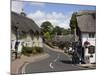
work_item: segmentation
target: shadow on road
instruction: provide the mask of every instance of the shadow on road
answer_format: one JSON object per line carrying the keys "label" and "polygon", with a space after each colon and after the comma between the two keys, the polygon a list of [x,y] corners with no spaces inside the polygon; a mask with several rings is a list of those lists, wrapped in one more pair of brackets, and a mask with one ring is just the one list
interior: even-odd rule
{"label": "shadow on road", "polygon": [[61,60],[59,61],[65,64],[73,64],[72,61],[68,60]]}

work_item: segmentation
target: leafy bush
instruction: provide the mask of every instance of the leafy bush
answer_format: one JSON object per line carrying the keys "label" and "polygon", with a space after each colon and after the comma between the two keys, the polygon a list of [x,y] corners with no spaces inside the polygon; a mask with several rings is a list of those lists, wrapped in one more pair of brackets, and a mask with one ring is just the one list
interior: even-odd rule
{"label": "leafy bush", "polygon": [[43,48],[39,47],[34,47],[33,52],[35,49],[36,53],[42,53],[43,52]]}
{"label": "leafy bush", "polygon": [[23,47],[22,49],[22,53],[26,53],[24,52],[28,53],[32,53],[32,49],[34,48],[30,47]]}
{"label": "leafy bush", "polygon": [[67,41],[66,42],[62,41],[58,41],[60,40],[56,41],[52,41],[52,45],[54,46],[58,46],[60,49],[64,49],[65,46],[67,49],[71,46],[71,43]]}
{"label": "leafy bush", "polygon": [[43,48],[39,47],[25,47],[23,46],[22,50],[22,54],[29,56],[33,54],[43,53],[41,52],[43,52]]}
{"label": "leafy bush", "polygon": [[57,42],[56,41],[52,41],[52,45],[55,46],[57,46]]}
{"label": "leafy bush", "polygon": [[23,46],[22,50],[22,54],[29,56],[30,56],[31,53],[32,55],[32,47],[25,47]]}
{"label": "leafy bush", "polygon": [[50,39],[50,34],[51,33],[47,32],[45,34],[44,32],[44,36],[46,39]]}
{"label": "leafy bush", "polygon": [[57,45],[60,49],[63,49],[65,47],[65,43],[63,42],[58,42]]}

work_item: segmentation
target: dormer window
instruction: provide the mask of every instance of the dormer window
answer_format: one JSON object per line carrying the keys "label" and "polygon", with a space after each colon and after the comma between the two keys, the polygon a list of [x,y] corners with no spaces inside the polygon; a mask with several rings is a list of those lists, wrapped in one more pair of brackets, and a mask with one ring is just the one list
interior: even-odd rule
{"label": "dormer window", "polygon": [[89,33],[89,38],[94,38],[95,37],[95,33]]}

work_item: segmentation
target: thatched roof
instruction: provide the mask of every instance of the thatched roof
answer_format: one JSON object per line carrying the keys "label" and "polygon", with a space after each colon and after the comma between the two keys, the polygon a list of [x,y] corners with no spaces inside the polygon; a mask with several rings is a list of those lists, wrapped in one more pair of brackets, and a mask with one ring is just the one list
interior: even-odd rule
{"label": "thatched roof", "polygon": [[77,20],[78,26],[81,32],[96,32],[96,11],[82,11],[77,13],[78,17],[77,15]]}
{"label": "thatched roof", "polygon": [[27,17],[20,14],[14,13],[16,12],[11,12],[11,24],[12,32],[15,32],[15,29],[13,28],[18,27],[18,30],[21,35],[22,32],[27,33],[29,33],[30,30],[34,32],[35,33],[36,32],[40,32],[40,29],[35,22],[31,19],[27,18]]}
{"label": "thatched roof", "polygon": [[77,11],[77,15],[85,15],[92,14],[96,14],[96,11],[94,10],[82,10],[78,12]]}

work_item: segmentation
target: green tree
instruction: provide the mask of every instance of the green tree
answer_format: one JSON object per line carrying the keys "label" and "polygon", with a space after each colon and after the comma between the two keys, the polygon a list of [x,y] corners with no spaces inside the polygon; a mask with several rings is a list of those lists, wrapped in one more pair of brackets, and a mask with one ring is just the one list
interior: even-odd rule
{"label": "green tree", "polygon": [[70,22],[71,33],[74,33],[74,29],[76,28],[77,22],[77,17],[76,19],[77,15],[77,12],[74,12],[72,15]]}
{"label": "green tree", "polygon": [[43,22],[41,26],[42,33],[45,34],[47,32],[49,32],[51,34],[53,30],[54,27],[53,26],[49,21],[45,21],[47,22]]}
{"label": "green tree", "polygon": [[56,26],[53,31],[54,34],[61,35],[62,33],[62,28],[61,28],[58,26]]}
{"label": "green tree", "polygon": [[44,32],[44,37],[49,40],[50,38],[50,34],[51,33],[47,32],[45,34]]}
{"label": "green tree", "polygon": [[65,29],[58,26],[56,26],[53,31],[53,34],[61,35],[63,35],[61,34],[66,35],[71,33],[71,29]]}
{"label": "green tree", "polygon": [[66,35],[71,34],[71,29],[70,28],[66,29],[63,28],[62,31],[63,35]]}

